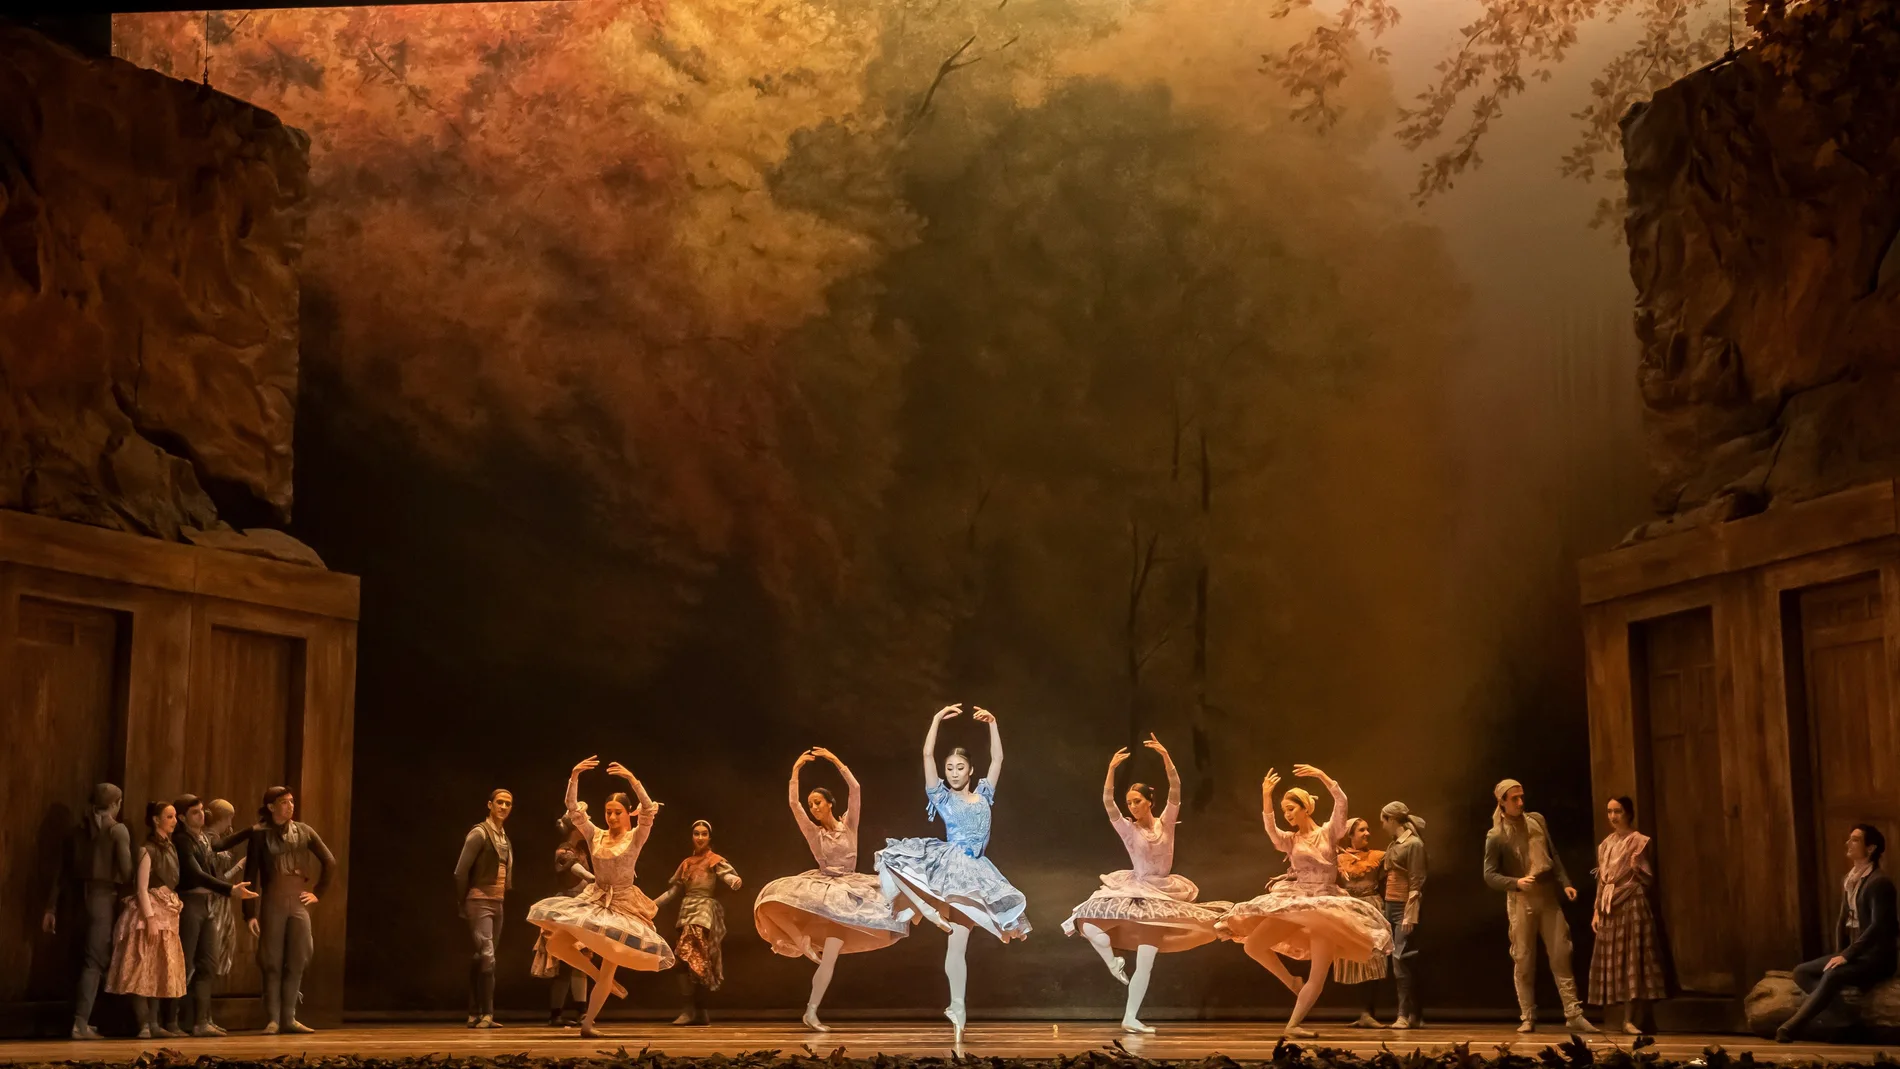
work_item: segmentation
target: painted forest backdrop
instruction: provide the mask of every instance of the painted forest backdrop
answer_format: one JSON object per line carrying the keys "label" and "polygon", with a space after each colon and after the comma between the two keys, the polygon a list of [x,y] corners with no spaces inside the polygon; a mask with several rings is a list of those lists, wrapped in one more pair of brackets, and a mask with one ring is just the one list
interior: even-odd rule
{"label": "painted forest backdrop", "polygon": [[[1297,115],[1308,102],[1261,71],[1261,54],[1305,40],[1315,16],[1272,17],[1247,1],[599,0],[592,2],[118,16],[119,55],[270,108],[312,138],[293,532],[364,582],[348,997],[354,1012],[460,1009],[467,957],[448,872],[490,786],[515,789],[521,875],[502,948],[504,1005],[540,1007],[521,911],[552,886],[553,823],[567,766],[591,752],[629,763],[667,803],[641,871],[656,892],[701,816],[752,888],[809,864],[784,806],[784,772],[805,746],[835,748],[866,783],[862,865],[885,836],[924,833],[915,751],[931,711],[959,698],[997,711],[1010,749],[992,856],[1030,897],[1034,939],[974,951],[974,1013],[1108,1010],[1120,990],[1057,923],[1121,857],[1096,801],[1107,756],[1152,729],[1180,755],[1188,793],[1178,865],[1212,897],[1245,898],[1281,866],[1259,831],[1258,782],[1268,765],[1319,764],[1341,779],[1362,814],[1399,797],[1432,820],[1431,1000],[1443,1007],[1509,1006],[1502,909],[1475,873],[1495,778],[1526,778],[1579,872],[1588,870],[1590,812],[1570,561],[1639,521],[1626,274],[1584,211],[1550,222],[1555,156],[1500,201],[1421,213],[1389,157],[1395,74],[1373,67],[1330,90],[1330,125]],[[829,1001],[838,1013],[939,1006],[938,941],[928,934],[842,968]],[[1151,1006],[1234,1015],[1283,1004],[1276,985],[1230,945],[1160,970]],[[802,998],[807,965],[773,958],[749,929],[750,890],[734,897],[724,1007],[782,1009]],[[1500,252],[1501,210],[1573,244]],[[1566,254],[1549,291],[1525,297],[1527,266]],[[636,1007],[670,1002],[671,983],[634,982]],[[945,742],[981,748],[967,723]]]}

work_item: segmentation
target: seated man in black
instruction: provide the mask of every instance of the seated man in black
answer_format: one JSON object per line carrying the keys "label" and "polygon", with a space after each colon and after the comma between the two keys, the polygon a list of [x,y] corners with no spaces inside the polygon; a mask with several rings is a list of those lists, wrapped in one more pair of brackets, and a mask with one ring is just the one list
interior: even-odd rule
{"label": "seated man in black", "polygon": [[1897,939],[1900,935],[1896,920],[1896,895],[1894,883],[1879,867],[1885,846],[1883,833],[1868,824],[1854,825],[1845,844],[1850,869],[1843,886],[1843,901],[1836,932],[1837,954],[1797,965],[1792,978],[1808,996],[1795,1015],[1777,1030],[1778,1042],[1792,1042],[1808,1022],[1834,1002],[1842,987],[1850,986],[1865,990],[1892,977],[1896,973]]}

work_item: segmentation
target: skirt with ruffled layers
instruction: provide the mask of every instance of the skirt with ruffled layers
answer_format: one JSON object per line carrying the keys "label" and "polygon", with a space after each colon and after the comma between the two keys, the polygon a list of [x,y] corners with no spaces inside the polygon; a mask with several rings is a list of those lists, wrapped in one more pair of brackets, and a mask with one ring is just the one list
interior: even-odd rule
{"label": "skirt with ruffled layers", "polygon": [[579,946],[615,966],[640,971],[661,971],[674,966],[674,952],[650,922],[658,907],[634,885],[607,889],[595,883],[573,897],[551,897],[538,901],[529,909],[528,920],[550,933],[570,935]]}
{"label": "skirt with ruffled layers", "polygon": [[1090,923],[1107,933],[1115,949],[1130,950],[1148,944],[1165,953],[1187,950],[1216,940],[1215,926],[1233,904],[1226,902],[1198,902],[1198,887],[1190,880],[1177,874],[1160,877],[1139,877],[1130,869],[1102,875],[1102,887],[1074,909],[1062,926],[1064,933],[1073,935],[1079,922]]}
{"label": "skirt with ruffled layers", "polygon": [[171,888],[155,887],[147,891],[152,910],[152,917],[142,925],[136,897],[123,898],[114,927],[113,947],[104,987],[109,993],[154,998],[179,998],[186,993],[186,965],[179,930],[182,902]]}
{"label": "skirt with ruffled layers", "polygon": [[1310,943],[1319,938],[1329,943],[1335,959],[1369,964],[1391,952],[1391,927],[1381,911],[1369,902],[1348,895],[1337,888],[1315,888],[1289,882],[1273,886],[1266,894],[1233,906],[1215,926],[1218,937],[1244,943],[1263,940],[1278,954],[1298,960],[1311,959]]}
{"label": "skirt with ruffled layers", "polygon": [[911,922],[911,912],[900,897],[906,891],[951,922],[967,922],[1006,942],[1027,937],[1032,929],[1026,914],[1026,899],[987,858],[971,856],[964,848],[936,838],[887,839],[886,847],[876,853],[875,865],[883,894],[893,902],[899,921]]}
{"label": "skirt with ruffled layers", "polygon": [[842,941],[841,954],[859,953],[887,947],[907,934],[907,924],[895,916],[891,899],[883,892],[878,876],[857,872],[829,875],[815,869],[772,881],[762,888],[754,906],[755,925],[760,936],[772,945],[774,952],[789,957],[803,956],[817,960],[827,939],[836,938]]}

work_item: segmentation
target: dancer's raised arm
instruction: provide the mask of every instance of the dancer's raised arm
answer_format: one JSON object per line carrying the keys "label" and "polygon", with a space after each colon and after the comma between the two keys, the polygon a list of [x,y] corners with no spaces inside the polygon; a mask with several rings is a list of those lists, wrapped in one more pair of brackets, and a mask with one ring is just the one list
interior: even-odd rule
{"label": "dancer's raised arm", "polygon": [[1178,817],[1181,781],[1177,767],[1165,746],[1159,742],[1157,737],[1151,732],[1150,738],[1143,745],[1159,754],[1163,761],[1169,789],[1168,800],[1160,817],[1165,824],[1173,824]]}
{"label": "dancer's raised arm", "polygon": [[1277,820],[1273,790],[1280,781],[1277,770],[1271,769],[1262,782],[1262,801],[1263,821],[1266,833],[1277,848],[1284,852],[1289,852],[1293,844],[1293,834],[1289,831],[1285,831],[1280,828]]}
{"label": "dancer's raised arm", "polygon": [[1333,779],[1317,767],[1301,764],[1294,767],[1294,775],[1318,780],[1329,792],[1333,801],[1333,808],[1326,826],[1326,842],[1336,844],[1344,837],[1351,820],[1348,809],[1349,803],[1343,788]]}
{"label": "dancer's raised arm", "polygon": [[657,815],[658,805],[652,801],[643,785],[635,775],[618,762],[610,763],[608,771],[612,775],[625,779],[631,788],[638,803],[638,809],[635,815],[634,846],[636,850],[645,842],[650,834],[653,818]]}
{"label": "dancer's raised arm", "polygon": [[924,741],[922,754],[924,781],[926,792],[935,786],[941,778],[935,756],[935,747],[940,723],[944,720],[962,714],[961,703],[956,703],[940,709],[933,718]]}
{"label": "dancer's raised arm", "polygon": [[598,756],[591,756],[577,763],[572,769],[564,797],[565,807],[571,824],[591,839],[597,830],[588,818],[585,808],[579,805],[578,786],[579,779],[583,772],[599,766]]}
{"label": "dancer's raised arm", "polygon": [[802,831],[811,822],[806,812],[800,789],[799,774],[801,769],[815,758],[814,750],[806,750],[796,759],[789,778],[787,802],[795,821]]}
{"label": "dancer's raised arm", "polygon": [[1103,788],[1102,802],[1111,822],[1119,822],[1125,819],[1115,797],[1115,770],[1130,757],[1130,751],[1124,747],[1111,757]]}
{"label": "dancer's raised arm", "polygon": [[988,770],[984,778],[988,780],[992,789],[996,787],[1000,778],[1000,771],[1005,757],[1000,737],[1000,731],[994,714],[980,707],[974,707],[974,717],[977,721],[988,725],[990,740],[990,762]]}
{"label": "dancer's raised arm", "polygon": [[828,761],[837,769],[847,788],[847,809],[842,823],[848,828],[854,830],[858,827],[860,804],[860,784],[851,771],[834,753],[823,747],[815,747],[810,754]]}

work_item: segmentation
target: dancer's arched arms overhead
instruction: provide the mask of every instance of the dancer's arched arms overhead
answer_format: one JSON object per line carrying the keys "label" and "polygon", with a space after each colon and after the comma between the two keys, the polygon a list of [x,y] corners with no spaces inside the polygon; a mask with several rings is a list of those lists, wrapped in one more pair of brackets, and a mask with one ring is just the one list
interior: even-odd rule
{"label": "dancer's arched arms overhead", "polygon": [[1283,830],[1279,827],[1273,792],[1280,780],[1276,770],[1271,769],[1262,782],[1262,803],[1263,821],[1266,833],[1275,846],[1284,853],[1290,853],[1294,842],[1293,834],[1289,831]]}
{"label": "dancer's arched arms overhead", "polygon": [[613,762],[608,767],[609,774],[625,779],[631,788],[638,803],[638,809],[634,817],[634,849],[638,851],[650,835],[653,819],[660,806],[652,800],[641,782],[633,773],[618,762]]}
{"label": "dancer's arched arms overhead", "polygon": [[994,714],[981,707],[974,707],[974,718],[979,722],[987,724],[990,738],[990,763],[985,777],[993,789],[997,786],[1000,779],[1000,773],[1004,758],[1004,752],[1000,737],[1000,731]]}
{"label": "dancer's arched arms overhead", "polygon": [[851,771],[834,753],[823,747],[815,747],[811,753],[828,761],[837,769],[847,788],[847,809],[842,821],[845,827],[854,831],[858,828],[860,805],[860,784]]}
{"label": "dancer's arched arms overhead", "polygon": [[1152,732],[1149,739],[1143,745],[1156,752],[1162,758],[1169,788],[1168,801],[1160,816],[1164,824],[1172,825],[1177,821],[1182,787],[1178,769],[1169,752]]}
{"label": "dancer's arched arms overhead", "polygon": [[1295,775],[1316,779],[1328,790],[1333,802],[1333,808],[1326,826],[1326,843],[1336,844],[1343,838],[1350,823],[1348,799],[1340,784],[1317,767],[1301,764],[1294,767]]}
{"label": "dancer's arched arms overhead", "polygon": [[599,761],[597,756],[591,756],[577,763],[572,769],[564,797],[565,806],[571,825],[579,830],[591,840],[598,829],[589,820],[586,810],[579,805],[578,785],[581,774],[598,766]]}
{"label": "dancer's arched arms overhead", "polygon": [[940,723],[944,720],[961,714],[962,710],[959,702],[942,708],[934,716],[924,740],[922,756],[924,781],[926,792],[941,780],[940,768],[935,757],[935,749]]}
{"label": "dancer's arched arms overhead", "polygon": [[1115,780],[1115,770],[1131,756],[1129,750],[1124,747],[1116,752],[1110,760],[1103,788],[1102,803],[1112,824],[1127,819],[1122,812],[1116,799]]}

